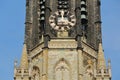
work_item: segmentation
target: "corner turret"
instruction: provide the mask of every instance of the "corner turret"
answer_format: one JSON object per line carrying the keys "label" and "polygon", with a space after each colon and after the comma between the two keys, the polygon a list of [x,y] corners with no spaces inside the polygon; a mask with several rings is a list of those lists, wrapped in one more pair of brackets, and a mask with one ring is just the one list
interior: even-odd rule
{"label": "corner turret", "polygon": [[15,67],[14,70],[14,80],[30,80],[32,78],[29,77],[29,73],[28,60],[28,56],[26,46],[26,44],[24,42],[23,48],[22,55],[21,59],[20,64],[21,65],[17,66],[17,61],[15,61],[14,66]]}
{"label": "corner turret", "polygon": [[96,80],[111,80],[111,72],[110,61],[108,61],[108,67],[106,67],[106,65],[104,55],[102,44],[103,43],[99,43],[98,57],[97,64],[97,69],[94,71],[96,71],[95,74],[96,72],[95,76]]}

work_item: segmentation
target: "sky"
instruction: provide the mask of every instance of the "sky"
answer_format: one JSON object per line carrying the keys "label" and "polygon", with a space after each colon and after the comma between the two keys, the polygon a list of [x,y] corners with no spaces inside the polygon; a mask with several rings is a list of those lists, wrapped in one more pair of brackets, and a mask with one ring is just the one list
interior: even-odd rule
{"label": "sky", "polygon": [[[22,49],[24,38],[24,32],[25,24],[24,26],[25,20],[25,0],[0,0],[0,37],[0,80],[13,80],[14,63],[14,59],[15,61],[17,59],[19,62],[20,60]],[[111,59],[112,71],[112,80],[119,80],[120,76],[120,62],[119,64],[120,58],[120,0],[100,0],[102,1],[101,6],[102,25],[102,32],[103,46],[105,54],[106,61],[109,59]]]}

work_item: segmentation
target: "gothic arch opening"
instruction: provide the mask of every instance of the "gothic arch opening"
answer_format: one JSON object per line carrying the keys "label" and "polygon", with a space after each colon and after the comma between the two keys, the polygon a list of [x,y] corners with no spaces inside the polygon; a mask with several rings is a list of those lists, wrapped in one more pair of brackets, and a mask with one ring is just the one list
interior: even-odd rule
{"label": "gothic arch opening", "polygon": [[63,58],[59,60],[55,66],[54,70],[55,76],[54,75],[55,80],[67,80],[65,79],[70,80],[71,80],[71,74],[69,73],[71,73],[70,69],[71,71],[70,67],[64,59]]}
{"label": "gothic arch opening", "polygon": [[84,76],[85,80],[93,80],[93,70],[92,65],[87,65],[85,69],[85,75]]}
{"label": "gothic arch opening", "polygon": [[32,79],[35,80],[40,80],[40,71],[38,67],[37,66],[33,66],[32,75]]}

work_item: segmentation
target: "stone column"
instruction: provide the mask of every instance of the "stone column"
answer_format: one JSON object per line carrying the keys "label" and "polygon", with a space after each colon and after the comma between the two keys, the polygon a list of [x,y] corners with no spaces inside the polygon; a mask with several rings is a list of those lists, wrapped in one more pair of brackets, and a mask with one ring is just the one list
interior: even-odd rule
{"label": "stone column", "polygon": [[83,80],[83,57],[82,50],[79,49],[78,52],[78,57],[79,63],[78,61],[79,67],[78,66],[79,70],[78,68],[79,71],[79,80]]}
{"label": "stone column", "polygon": [[41,80],[47,80],[47,76],[48,66],[48,48],[45,48],[43,51],[43,72],[42,77],[43,79]]}

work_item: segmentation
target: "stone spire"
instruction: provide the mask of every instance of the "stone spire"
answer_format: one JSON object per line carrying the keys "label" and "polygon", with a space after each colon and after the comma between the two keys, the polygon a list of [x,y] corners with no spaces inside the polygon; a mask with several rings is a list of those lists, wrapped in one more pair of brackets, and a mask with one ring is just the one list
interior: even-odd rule
{"label": "stone spire", "polygon": [[98,63],[97,68],[100,69],[106,69],[106,65],[104,55],[102,44],[103,43],[99,43],[98,58]]}
{"label": "stone spire", "polygon": [[20,68],[28,69],[28,57],[27,53],[26,44],[24,44],[22,54],[20,66]]}

